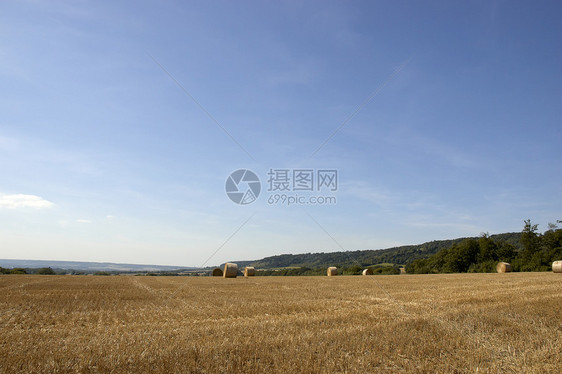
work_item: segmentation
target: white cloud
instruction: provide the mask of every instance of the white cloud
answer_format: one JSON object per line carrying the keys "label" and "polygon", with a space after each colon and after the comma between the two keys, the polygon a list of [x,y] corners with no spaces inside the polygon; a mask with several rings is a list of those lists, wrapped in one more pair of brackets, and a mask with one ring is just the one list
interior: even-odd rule
{"label": "white cloud", "polygon": [[81,223],[92,223],[92,221],[91,220],[83,219],[77,219],[76,222]]}
{"label": "white cloud", "polygon": [[33,195],[17,194],[11,195],[0,195],[0,208],[16,209],[17,208],[31,208],[38,209],[49,208],[55,205],[55,204],[42,198],[38,196]]}

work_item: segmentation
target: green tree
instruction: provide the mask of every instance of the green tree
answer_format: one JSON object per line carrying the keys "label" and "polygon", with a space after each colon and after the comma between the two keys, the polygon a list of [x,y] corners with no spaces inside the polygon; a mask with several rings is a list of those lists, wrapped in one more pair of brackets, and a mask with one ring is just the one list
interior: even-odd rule
{"label": "green tree", "polygon": [[540,237],[538,233],[538,224],[532,224],[530,219],[524,221],[524,227],[522,231],[521,239],[520,239],[524,249],[523,248],[522,256],[524,259],[529,260],[539,248],[540,242]]}
{"label": "green tree", "polygon": [[538,225],[533,225],[530,220],[526,220],[521,236],[521,242],[523,249],[514,261],[514,269],[521,271],[546,271],[550,270],[551,263],[562,256],[562,230],[558,229],[556,224],[548,223],[549,229],[542,234],[538,234]]}
{"label": "green tree", "polygon": [[515,248],[512,244],[506,242],[502,242],[498,245],[497,252],[497,261],[511,262],[516,256],[517,252]]}
{"label": "green tree", "polygon": [[443,272],[446,266],[446,264],[449,260],[451,255],[450,252],[455,250],[457,244],[455,244],[450,248],[444,248],[436,253],[431,257],[427,263],[428,269],[427,273],[432,272],[434,273]]}
{"label": "green tree", "polygon": [[446,262],[443,268],[443,272],[467,272],[471,265],[477,262],[477,260],[480,250],[480,248],[477,241],[473,239],[466,239],[456,246],[456,244],[452,246],[446,258]]}
{"label": "green tree", "polygon": [[542,245],[546,248],[550,249],[554,249],[558,247],[562,247],[562,230],[558,228],[556,224],[548,223],[549,229],[543,234],[542,241]]}
{"label": "green tree", "polygon": [[479,263],[490,261],[498,261],[498,244],[490,238],[490,237],[487,233],[483,233],[478,240],[479,251],[478,258]]}
{"label": "green tree", "polygon": [[406,272],[410,274],[426,274],[434,272],[437,272],[437,270],[432,270],[432,268],[429,263],[431,259],[418,259],[414,261],[406,266]]}
{"label": "green tree", "polygon": [[363,267],[358,265],[353,265],[347,268],[343,269],[342,270],[342,274],[349,275],[359,275],[362,273],[363,269]]}
{"label": "green tree", "polygon": [[41,268],[37,270],[37,274],[44,275],[54,275],[56,274],[54,270],[52,268],[48,267],[44,268]]}

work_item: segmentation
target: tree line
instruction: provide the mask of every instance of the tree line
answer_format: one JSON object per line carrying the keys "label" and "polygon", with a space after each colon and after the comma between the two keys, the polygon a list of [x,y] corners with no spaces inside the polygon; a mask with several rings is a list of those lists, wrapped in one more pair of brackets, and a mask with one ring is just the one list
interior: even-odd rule
{"label": "tree line", "polygon": [[[267,257],[259,260],[247,261],[231,261],[238,264],[240,268],[247,266],[251,266],[257,269],[303,268],[314,269],[320,271],[328,266],[335,266],[339,268],[350,268],[356,265],[360,265],[364,268],[377,264],[390,264],[403,265],[411,262],[416,259],[428,257],[443,249],[448,248],[455,244],[462,242],[465,238],[456,238],[458,239],[436,240],[416,245],[408,245],[379,250],[365,250],[349,251],[308,253],[300,254],[285,254]],[[504,233],[500,234],[492,235],[491,238],[508,242],[518,248],[520,244],[520,233]]]}
{"label": "tree line", "polygon": [[530,219],[524,221],[524,226],[520,236],[520,246],[516,246],[504,240],[495,240],[487,234],[482,234],[479,239],[470,238],[443,249],[425,259],[417,259],[407,264],[406,269],[407,273],[420,274],[434,273],[495,272],[496,264],[501,261],[510,263],[514,271],[546,271],[550,270],[552,262],[562,259],[562,230],[555,224],[550,223],[547,230],[543,233],[539,233],[537,224],[532,224]]}
{"label": "tree line", "polygon": [[[271,269],[258,269],[256,272],[256,276],[326,276],[327,267],[318,268],[300,267],[291,267],[293,268]],[[391,275],[400,274],[400,267],[396,265],[375,265],[367,267],[372,270],[374,275]],[[365,267],[357,265],[350,266],[338,267],[338,275],[361,275]]]}
{"label": "tree line", "polygon": [[84,272],[69,270],[55,270],[50,267],[36,268],[6,268],[0,267],[0,274],[26,274],[49,275],[66,275],[64,274],[80,275],[87,274]]}

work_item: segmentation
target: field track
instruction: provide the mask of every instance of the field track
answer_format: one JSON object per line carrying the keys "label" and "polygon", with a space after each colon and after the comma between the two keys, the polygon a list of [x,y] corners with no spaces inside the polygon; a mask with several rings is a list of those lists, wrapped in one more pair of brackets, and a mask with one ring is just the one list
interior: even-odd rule
{"label": "field track", "polygon": [[29,372],[51,373],[138,372],[235,373],[453,372],[494,372],[559,373],[562,369],[562,274],[544,273],[512,273],[508,274],[481,274],[311,277],[258,277],[229,279],[206,277],[76,276],[0,276],[0,373]]}

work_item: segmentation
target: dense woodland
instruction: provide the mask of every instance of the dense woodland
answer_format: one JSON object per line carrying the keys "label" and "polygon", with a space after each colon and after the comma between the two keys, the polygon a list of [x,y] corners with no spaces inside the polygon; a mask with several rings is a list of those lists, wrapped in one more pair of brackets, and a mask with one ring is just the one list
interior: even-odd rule
{"label": "dense woodland", "polygon": [[[337,266],[340,274],[349,275],[361,274],[362,269],[371,268],[375,274],[400,274],[400,266],[412,263],[416,260],[429,258],[435,254],[461,244],[467,240],[477,240],[477,238],[460,238],[458,239],[434,241],[422,244],[397,247],[381,250],[366,250],[347,252],[315,253],[310,253],[293,255],[289,254],[268,257],[257,261],[237,261],[238,267],[252,266],[259,270],[255,275],[277,275],[281,276],[292,275],[325,275],[327,266]],[[496,242],[500,242],[513,248],[516,252],[522,248],[520,243],[521,233],[504,233],[485,237]]]}
{"label": "dense woodland", "polygon": [[[378,264],[397,265],[405,265],[417,259],[427,258],[443,249],[448,248],[465,240],[467,238],[459,238],[457,239],[433,241],[418,245],[409,245],[380,250],[366,250],[324,253],[286,254],[268,257],[255,261],[234,261],[239,267],[252,266],[258,269],[278,269],[290,267],[316,269],[323,268],[324,270],[328,266],[336,266],[339,268],[350,268],[354,266],[360,266],[364,268]],[[520,246],[520,233],[504,233],[490,236],[495,240],[507,242],[517,248]]]}
{"label": "dense woodland", "polygon": [[[293,267],[295,268],[273,269],[261,269],[256,272],[256,276],[288,276],[305,275],[303,276],[312,275],[326,275],[326,267],[316,268],[314,269],[306,267]],[[375,275],[385,275],[400,274],[400,267],[396,265],[376,265],[367,267],[371,269]],[[365,267],[357,265],[346,267],[342,267],[338,268],[338,275],[360,275],[365,268]]]}
{"label": "dense woodland", "polygon": [[519,239],[520,244],[519,248],[505,240],[497,239],[484,234],[478,239],[466,239],[447,248],[442,249],[430,257],[423,259],[416,259],[406,266],[407,273],[449,273],[472,272],[494,272],[496,265],[499,261],[511,263],[513,271],[547,271],[551,269],[551,262],[562,259],[562,229],[558,229],[555,224],[549,224],[549,229],[542,234],[538,233],[538,225],[532,224],[530,220],[526,220]]}
{"label": "dense woodland", "polygon": [[27,274],[50,275],[55,275],[59,274],[62,275],[68,273],[65,271],[61,271],[58,273],[50,267],[42,268],[4,268],[0,267],[0,274]]}
{"label": "dense woodland", "polygon": [[508,233],[493,235],[483,234],[479,237],[434,241],[418,245],[404,246],[381,250],[369,250],[349,252],[313,253],[294,255],[289,254],[274,256],[251,262],[238,261],[239,266],[253,266],[258,269],[269,269],[256,272],[259,275],[325,275],[326,266],[337,266],[341,274],[348,275],[360,274],[362,269],[369,267],[377,274],[400,274],[400,265],[405,265],[407,273],[451,273],[474,272],[495,272],[498,261],[510,262],[514,271],[549,271],[553,261],[562,260],[562,230],[555,224],[549,224],[548,230],[541,234],[538,230],[538,225],[532,224],[530,220],[525,220],[523,230],[519,233]]}

